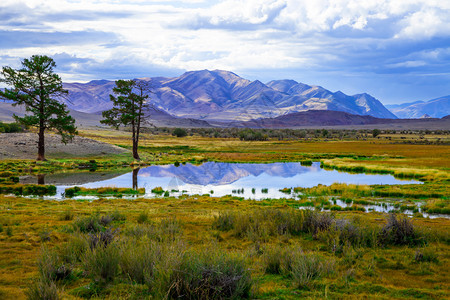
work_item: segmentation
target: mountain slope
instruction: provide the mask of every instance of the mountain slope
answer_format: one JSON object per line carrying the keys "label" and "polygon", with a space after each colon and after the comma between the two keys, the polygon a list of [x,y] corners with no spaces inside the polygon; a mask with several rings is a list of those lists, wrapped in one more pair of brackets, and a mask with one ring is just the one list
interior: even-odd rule
{"label": "mountain slope", "polygon": [[[169,127],[193,127],[191,128],[200,127],[211,127],[211,125],[205,121],[193,119],[175,117],[165,112],[153,107],[151,107],[144,113],[150,116],[149,122],[143,125],[146,126]],[[99,122],[102,118],[101,113],[88,113],[70,109],[70,115],[76,120],[76,126],[80,128],[87,127],[106,127]],[[13,106],[9,103],[0,102],[0,121],[9,123],[10,122],[14,122],[13,114],[20,116],[24,116],[26,112],[24,106]]]}
{"label": "mountain slope", "polygon": [[401,106],[391,108],[391,110],[397,117],[402,118],[419,118],[425,115],[427,115],[433,118],[441,118],[445,116],[450,114],[450,95],[430,100],[426,102],[420,101],[412,103],[408,105],[399,105]]}
{"label": "mountain slope", "polygon": [[335,129],[337,125],[341,128],[372,128],[394,129],[437,129],[435,128],[446,130],[450,129],[450,118],[445,118],[439,119],[435,118],[415,119],[386,119],[369,116],[355,115],[340,111],[322,110],[310,110],[308,111],[292,113],[274,118],[265,118],[243,122],[236,122],[231,125],[238,127],[263,128],[301,128],[312,127],[314,128],[331,126]]}
{"label": "mountain slope", "polygon": [[[249,81],[231,72],[219,70],[189,71],[178,77],[172,78],[158,77],[141,79],[149,82],[153,89],[154,94],[151,95],[151,102],[157,108],[178,117],[222,121],[231,121],[273,117],[290,113],[315,109],[343,111],[354,114],[367,115],[383,118],[397,118],[376,99],[367,94],[361,94],[349,96],[341,92],[334,93],[319,86],[311,86],[291,80],[275,80],[265,84],[259,81]],[[67,103],[70,108],[86,112],[95,112],[105,110],[111,107],[109,96],[114,85],[113,81],[99,80],[83,84],[79,83],[67,83],[63,86],[69,90],[69,99]]]}

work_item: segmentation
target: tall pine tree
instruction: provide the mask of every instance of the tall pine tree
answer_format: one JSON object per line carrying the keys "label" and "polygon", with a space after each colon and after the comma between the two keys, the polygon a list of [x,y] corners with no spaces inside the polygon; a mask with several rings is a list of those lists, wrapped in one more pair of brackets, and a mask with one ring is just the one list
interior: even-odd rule
{"label": "tall pine tree", "polygon": [[117,128],[122,125],[131,127],[132,135],[132,151],[134,159],[139,160],[138,148],[141,126],[145,119],[145,111],[148,107],[147,100],[150,89],[147,82],[132,80],[118,80],[115,87],[113,88],[113,92],[116,96],[110,94],[110,98],[113,103],[113,108],[102,113],[103,118],[100,122],[104,124],[113,126]]}
{"label": "tall pine tree", "polygon": [[0,98],[13,101],[13,105],[24,105],[26,111],[32,113],[23,117],[14,116],[17,122],[29,126],[35,126],[38,130],[38,155],[37,160],[45,160],[45,134],[46,130],[56,130],[61,136],[64,143],[72,139],[77,132],[74,119],[70,116],[66,105],[59,101],[68,95],[68,91],[63,88],[61,78],[53,72],[56,65],[52,58],[45,56],[35,55],[30,58],[22,60],[22,68],[17,70],[7,66],[3,67],[1,73],[2,77],[0,81],[12,87],[0,92]]}

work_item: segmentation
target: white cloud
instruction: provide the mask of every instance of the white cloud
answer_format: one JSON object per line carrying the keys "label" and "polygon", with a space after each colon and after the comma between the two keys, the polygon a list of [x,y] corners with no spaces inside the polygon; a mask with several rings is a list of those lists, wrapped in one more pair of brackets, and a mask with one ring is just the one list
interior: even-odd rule
{"label": "white cloud", "polygon": [[[42,45],[14,46],[22,43],[11,43],[3,47],[0,65],[9,64],[12,58],[23,58],[37,53],[52,55],[62,52],[80,60],[65,71],[67,77],[74,78],[69,72],[80,72],[80,78],[88,78],[90,74],[105,77],[104,73],[95,74],[96,68],[114,72],[108,65],[113,65],[118,71],[110,77],[131,73],[135,70],[139,76],[150,76],[159,74],[141,74],[147,65],[150,71],[193,69],[226,69],[234,71],[257,70],[295,70],[302,75],[311,72],[321,72],[327,76],[339,76],[339,72],[356,76],[413,66],[417,68],[430,66],[448,66],[448,52],[450,37],[450,1],[438,0],[228,0],[221,1],[107,0],[1,0],[0,5],[0,32],[17,32],[17,42],[23,36],[22,31],[54,33],[55,43],[51,44],[51,34]],[[89,41],[72,44],[57,39],[62,33],[75,35],[76,32],[98,32],[103,38],[86,37]],[[436,69],[436,73],[443,73],[442,69]]]}

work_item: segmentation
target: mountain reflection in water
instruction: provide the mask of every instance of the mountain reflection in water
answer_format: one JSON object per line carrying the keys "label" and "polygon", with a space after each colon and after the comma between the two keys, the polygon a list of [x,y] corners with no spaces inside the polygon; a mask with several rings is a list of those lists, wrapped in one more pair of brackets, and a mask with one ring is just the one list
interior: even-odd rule
{"label": "mountain reflection in water", "polygon": [[[307,168],[296,162],[284,163],[255,164],[249,163],[222,163],[208,162],[201,165],[186,164],[177,166],[173,165],[157,165],[139,169],[111,179],[87,183],[79,186],[93,188],[111,186],[121,187],[146,188],[146,193],[151,196],[151,190],[159,186],[177,196],[183,192],[187,194],[203,194],[210,193],[214,196],[221,196],[229,194],[235,194],[247,198],[257,199],[268,198],[280,198],[288,196],[278,190],[293,187],[311,187],[320,184],[329,185],[335,182],[358,184],[402,184],[421,183],[417,181],[396,179],[391,175],[353,174],[331,170],[320,169],[320,163],[315,163]],[[68,186],[58,186],[58,191],[63,191]]]}

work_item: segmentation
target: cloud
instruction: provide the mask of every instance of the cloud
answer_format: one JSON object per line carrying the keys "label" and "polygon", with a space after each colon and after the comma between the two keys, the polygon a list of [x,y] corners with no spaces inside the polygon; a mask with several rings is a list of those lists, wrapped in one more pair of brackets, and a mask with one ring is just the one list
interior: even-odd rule
{"label": "cloud", "polygon": [[95,44],[102,43],[111,43],[118,40],[118,37],[113,33],[108,32],[92,31],[57,32],[39,32],[14,30],[0,30],[0,39],[2,42],[0,45],[0,49],[10,49],[41,46],[41,47],[63,45]]}
{"label": "cloud", "polygon": [[[414,95],[414,91],[428,89],[429,93],[450,94],[450,87],[440,83],[448,79],[450,39],[450,2],[435,0],[314,0],[225,0],[221,1],[109,0],[2,0],[0,4],[0,48],[3,54],[0,58],[0,65],[10,64],[12,60],[39,54],[54,56],[65,78],[76,80],[162,75],[173,76],[184,70],[207,69],[226,69],[257,79],[291,78],[350,93],[367,91],[384,100],[396,101],[389,93],[399,95],[401,89],[405,94]],[[420,77],[429,77],[435,73],[436,85]],[[415,83],[408,89],[405,79]]]}

